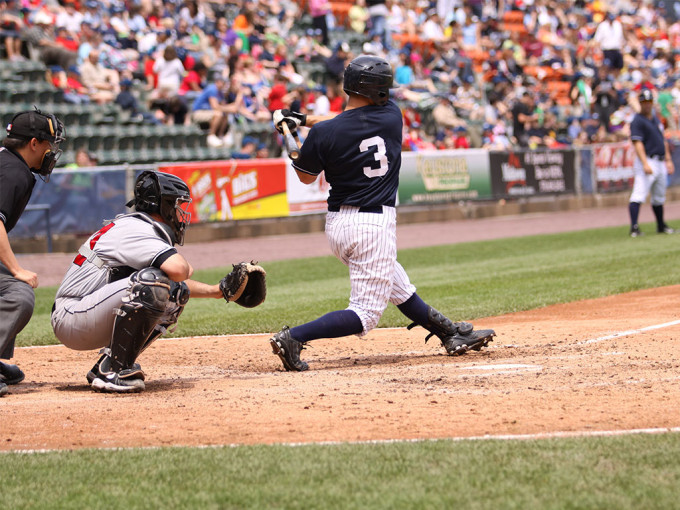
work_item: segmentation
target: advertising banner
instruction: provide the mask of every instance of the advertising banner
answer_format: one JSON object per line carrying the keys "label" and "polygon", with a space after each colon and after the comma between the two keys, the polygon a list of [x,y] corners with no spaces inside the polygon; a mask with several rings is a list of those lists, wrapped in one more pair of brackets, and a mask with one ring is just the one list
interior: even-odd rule
{"label": "advertising banner", "polygon": [[468,149],[464,150],[453,150],[410,152],[403,153],[398,196],[400,204],[447,202],[463,200],[488,199],[492,198],[492,192],[489,168],[488,152],[484,150]]}
{"label": "advertising banner", "polygon": [[603,145],[596,145],[592,146],[594,164],[597,186],[597,191],[601,193],[631,190],[633,185],[634,177],[633,163],[635,159],[635,152],[632,144],[628,142],[622,142]]}
{"label": "advertising banner", "polygon": [[329,193],[330,186],[326,180],[323,171],[313,184],[303,184],[299,179],[289,159],[286,157],[286,171],[288,200],[290,215],[297,215],[323,213],[327,212],[327,200]]}
{"label": "advertising banner", "polygon": [[490,152],[489,157],[493,193],[496,198],[516,198],[524,196],[544,195],[576,192],[575,165],[575,155],[573,150],[552,150],[544,151]]}
{"label": "advertising banner", "polygon": [[289,216],[289,212],[286,189],[285,163],[283,159],[265,159],[217,161],[161,166],[158,170],[176,175],[185,181],[189,186],[193,200],[191,206],[192,222],[219,221]]}

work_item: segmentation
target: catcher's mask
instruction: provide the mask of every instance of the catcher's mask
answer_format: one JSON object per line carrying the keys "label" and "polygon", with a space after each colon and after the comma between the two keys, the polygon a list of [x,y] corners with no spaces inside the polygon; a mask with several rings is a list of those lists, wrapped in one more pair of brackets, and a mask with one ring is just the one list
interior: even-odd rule
{"label": "catcher's mask", "polygon": [[49,182],[50,176],[63,151],[59,147],[60,143],[65,140],[65,132],[63,123],[56,117],[51,114],[43,113],[36,107],[34,111],[27,111],[16,114],[6,128],[8,138],[12,138],[29,141],[34,138],[40,141],[48,141],[50,144],[50,148],[44,152],[39,168],[30,168],[31,171],[40,175],[41,179],[45,182]]}
{"label": "catcher's mask", "polygon": [[183,246],[185,231],[191,219],[191,214],[188,209],[191,202],[190,191],[187,185],[179,177],[166,173],[150,171],[143,171],[136,180],[134,193],[135,197],[125,205],[129,207],[134,206],[136,211],[160,215],[164,222],[173,229],[176,243]]}

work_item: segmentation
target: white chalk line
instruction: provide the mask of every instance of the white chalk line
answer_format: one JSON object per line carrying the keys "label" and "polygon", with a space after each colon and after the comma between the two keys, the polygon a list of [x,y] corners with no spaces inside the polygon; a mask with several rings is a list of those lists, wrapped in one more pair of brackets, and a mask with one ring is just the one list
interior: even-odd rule
{"label": "white chalk line", "polygon": [[[301,442],[267,443],[268,446],[281,446],[294,448],[311,446],[378,445],[424,443],[443,441],[457,442],[499,440],[505,441],[557,439],[591,437],[609,437],[642,434],[680,433],[680,427],[667,427],[663,428],[649,428],[618,430],[592,431],[588,430],[574,431],[560,431],[529,434],[507,434],[459,437],[399,439],[366,440],[362,441],[335,441]],[[77,450],[71,449],[33,449],[0,451],[0,454],[42,454],[46,453],[96,450],[101,451],[125,451],[142,450],[149,451],[165,449],[177,449],[181,448],[196,449],[236,448],[254,446],[262,446],[262,444],[243,444],[232,443],[223,445],[179,445],[128,447],[86,448]]]}
{"label": "white chalk line", "polygon": [[618,332],[612,334],[599,337],[582,342],[576,343],[579,345],[591,344],[613,339],[642,333],[648,331],[664,328],[680,324],[680,320],[676,320],[674,321],[668,322],[660,324],[648,326],[643,328],[636,329]]}

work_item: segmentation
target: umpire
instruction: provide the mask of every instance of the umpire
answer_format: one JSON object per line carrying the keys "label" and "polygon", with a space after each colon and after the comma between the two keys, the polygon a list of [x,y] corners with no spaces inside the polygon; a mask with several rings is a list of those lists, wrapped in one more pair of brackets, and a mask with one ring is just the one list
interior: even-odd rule
{"label": "umpire", "polygon": [[[43,113],[37,110],[17,113],[7,127],[7,136],[0,151],[0,360],[13,358],[16,336],[28,323],[33,313],[35,298],[33,289],[38,287],[38,275],[22,267],[16,258],[9,243],[8,234],[16,224],[30,199],[36,181],[35,172],[46,182],[62,152],[58,146],[64,138],[63,124],[53,115]],[[16,384],[24,380],[24,373],[15,365],[0,362],[0,396],[8,392],[8,385]]]}
{"label": "umpire", "polygon": [[631,138],[637,158],[634,164],[634,183],[629,202],[629,209],[631,225],[630,236],[637,237],[642,235],[638,223],[639,212],[641,205],[651,193],[650,201],[657,224],[657,232],[661,234],[672,234],[676,232],[664,222],[664,207],[667,183],[667,175],[673,174],[674,170],[670,149],[663,133],[660,121],[653,112],[654,101],[652,91],[644,88],[639,94],[640,112],[635,115],[630,126]]}

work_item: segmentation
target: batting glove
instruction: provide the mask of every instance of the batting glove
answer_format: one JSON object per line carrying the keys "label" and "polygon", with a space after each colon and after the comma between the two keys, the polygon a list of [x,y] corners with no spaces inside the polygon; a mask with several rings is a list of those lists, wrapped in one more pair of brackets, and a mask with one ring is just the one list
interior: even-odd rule
{"label": "batting glove", "polygon": [[273,121],[277,130],[281,133],[283,133],[282,122],[286,122],[290,131],[295,131],[300,126],[305,126],[307,115],[298,112],[294,112],[288,109],[275,110],[273,114]]}

